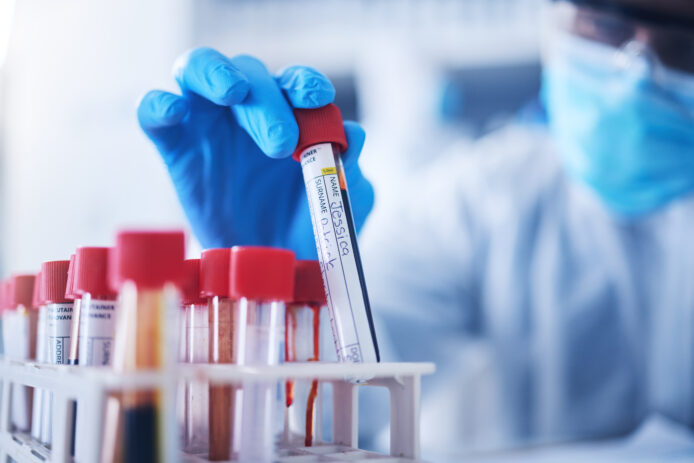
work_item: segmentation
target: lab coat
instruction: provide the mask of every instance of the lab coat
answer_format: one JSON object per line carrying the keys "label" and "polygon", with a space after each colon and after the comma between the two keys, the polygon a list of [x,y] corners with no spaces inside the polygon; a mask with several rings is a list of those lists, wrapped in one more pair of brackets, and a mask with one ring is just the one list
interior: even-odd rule
{"label": "lab coat", "polygon": [[629,432],[656,412],[691,427],[694,421],[694,197],[685,197],[639,220],[623,220],[612,215],[588,187],[565,175],[546,127],[514,125],[492,134],[464,150],[454,149],[407,177],[387,204],[378,203],[360,238],[366,276],[385,360],[434,361],[439,371],[423,383],[422,440],[424,455],[437,461],[472,450],[611,436]]}

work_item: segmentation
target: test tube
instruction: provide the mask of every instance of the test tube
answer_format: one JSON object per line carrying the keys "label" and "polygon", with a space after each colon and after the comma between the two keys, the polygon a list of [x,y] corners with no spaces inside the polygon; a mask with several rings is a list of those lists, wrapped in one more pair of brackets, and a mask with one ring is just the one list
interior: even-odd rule
{"label": "test tube", "polygon": [[[70,261],[66,260],[43,262],[41,269],[41,298],[46,307],[46,329],[45,333],[46,341],[46,357],[47,363],[56,364],[67,364],[67,357],[69,348],[73,305],[72,301],[65,298],[67,286],[67,280]],[[50,447],[52,440],[52,394],[49,390],[44,396],[41,440]]]}
{"label": "test tube", "polygon": [[[184,261],[184,278],[181,290],[185,320],[184,351],[184,363],[207,363],[209,356],[209,314],[207,300],[200,295],[200,259],[191,259]],[[197,454],[207,452],[209,440],[208,423],[209,394],[208,385],[197,381],[192,381],[185,384],[184,399],[184,417],[183,448],[186,453]]]}
{"label": "test tube", "polygon": [[[321,314],[327,304],[319,262],[311,260],[301,260],[296,262],[294,286],[294,295],[291,303],[287,305],[285,328],[285,362],[315,362],[321,360]],[[318,394],[318,380],[312,380],[309,388],[303,387],[307,383],[301,383],[297,386],[293,381],[286,381],[286,413],[285,430],[288,434],[287,438],[291,441],[296,429],[301,429],[305,446],[312,446],[315,438],[316,420],[316,401]],[[298,400],[306,404],[305,408],[297,406]]]}
{"label": "test tube", "polygon": [[[234,340],[235,315],[233,302],[229,297],[229,284],[230,248],[204,250],[201,255],[200,272],[200,285],[201,295],[207,298],[209,319],[209,362],[215,364],[229,364],[236,363]],[[233,452],[235,435],[233,426],[235,397],[237,388],[231,385],[209,385],[209,461],[225,461],[230,459]]]}
{"label": "test tube", "polygon": [[[41,301],[41,296],[40,292],[41,286],[41,271],[36,276],[33,292],[32,305],[38,312],[36,343],[36,362],[43,363],[47,362],[45,349],[46,343],[46,307]],[[33,397],[31,436],[38,441],[41,441],[42,418],[44,409],[44,401],[45,391],[40,388],[34,388]]]}
{"label": "test tube", "polygon": [[[184,235],[182,231],[121,231],[117,236],[115,250],[112,254],[113,262],[109,263],[109,281],[118,288],[119,300],[119,312],[114,343],[113,367],[116,372],[132,372],[145,369],[152,370],[162,369],[175,359],[170,346],[178,342],[170,337],[177,334],[176,320],[181,306],[176,285],[181,280],[184,252]],[[122,458],[127,463],[159,463],[166,460],[162,416],[163,398],[161,390],[126,389],[119,394],[119,406],[115,417],[107,412],[106,443],[111,435],[119,436],[118,430],[122,424],[122,434],[114,442],[123,446],[119,449],[105,445],[106,460]]]}
{"label": "test tube", "polygon": [[[75,366],[78,365],[79,320],[81,309],[81,298],[75,295],[74,288],[75,254],[71,254],[70,261],[68,268],[68,273],[65,292],[65,299],[73,302],[73,307],[68,351],[67,356],[67,364]],[[74,456],[74,448],[76,428],[76,421],[73,421],[72,426],[70,442],[70,454]],[[73,412],[73,416],[76,416],[77,410],[77,403],[73,402],[72,406]]]}
{"label": "test tube", "polygon": [[[73,313],[73,319],[71,343],[71,356],[76,364],[84,366],[106,366],[111,364],[115,326],[116,296],[107,281],[108,255],[110,247],[81,247],[76,250],[72,271],[71,291],[77,308],[79,300],[79,319],[77,313]],[[89,431],[88,410],[80,404],[76,411],[75,429],[77,430],[76,436],[88,437]],[[80,463],[89,459],[80,453],[81,447],[76,447],[74,460]],[[78,337],[77,343],[73,341]]]}
{"label": "test tube", "polygon": [[67,286],[68,273],[70,262],[69,260],[44,262],[41,269],[42,279],[42,298],[47,307],[47,324],[48,358],[49,363],[58,364],[67,364],[71,330],[72,324],[73,302],[65,297]]}
{"label": "test tube", "polygon": [[81,300],[81,307],[78,328],[79,337],[77,357],[81,365],[92,366],[105,366],[110,365],[112,360],[116,318],[116,293],[109,287],[107,275],[110,247],[81,247],[76,250],[73,290],[75,297]]}
{"label": "test tube", "polygon": [[[10,309],[9,313],[12,321],[10,325],[12,332],[9,336],[12,340],[11,348],[12,352],[11,358],[18,360],[26,360],[35,359],[36,327],[37,329],[38,314],[32,308],[32,299],[35,275],[13,275],[6,286],[8,305]],[[31,425],[33,394],[28,386],[13,385],[11,417],[11,421],[14,429],[21,432],[30,432]]]}
{"label": "test tube", "polygon": [[[237,318],[235,338],[237,362],[241,365],[277,365],[283,357],[283,338],[285,303],[293,298],[294,272],[294,253],[287,250],[259,247],[235,247],[231,249],[229,279],[230,297],[234,299]],[[280,428],[276,414],[280,405],[277,401],[278,389],[276,383],[258,380],[242,383],[240,461],[265,462],[272,461],[275,451],[274,436]]]}
{"label": "test tube", "polygon": [[316,109],[295,109],[294,113],[300,132],[298,144],[293,156],[301,165],[307,194],[319,261],[321,265],[338,359],[342,362],[378,362],[380,358],[356,236],[356,231],[341,156],[347,145],[341,114],[337,106],[332,104]]}

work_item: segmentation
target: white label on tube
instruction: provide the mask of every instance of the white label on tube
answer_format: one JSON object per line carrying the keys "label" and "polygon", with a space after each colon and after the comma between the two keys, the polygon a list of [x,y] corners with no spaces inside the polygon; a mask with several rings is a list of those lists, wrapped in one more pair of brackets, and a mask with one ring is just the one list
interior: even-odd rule
{"label": "white label on tube", "polygon": [[79,343],[79,365],[96,366],[102,366],[111,364],[115,328],[115,319],[116,301],[92,300],[83,296],[80,316]]}
{"label": "white label on tube", "polygon": [[48,357],[48,363],[59,364],[67,364],[70,341],[73,307],[73,303],[61,303],[59,304],[48,304],[47,321]]}
{"label": "white label on tube", "polygon": [[345,208],[331,143],[316,144],[305,150],[300,157],[313,225],[319,260],[321,264],[333,331],[339,360],[343,362],[376,362],[377,358],[369,324],[365,299],[360,282],[358,268],[347,217],[348,212]]}

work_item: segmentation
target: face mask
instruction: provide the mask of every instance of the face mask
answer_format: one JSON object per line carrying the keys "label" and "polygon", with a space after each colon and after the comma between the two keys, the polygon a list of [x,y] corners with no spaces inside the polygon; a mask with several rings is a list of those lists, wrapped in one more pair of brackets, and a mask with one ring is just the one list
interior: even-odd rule
{"label": "face mask", "polygon": [[656,73],[650,61],[643,56],[629,57],[628,66],[620,65],[620,50],[572,36],[557,37],[543,76],[543,95],[548,112],[551,128],[558,144],[560,155],[568,173],[588,184],[612,210],[625,217],[644,214],[694,190],[694,77],[661,68]]}

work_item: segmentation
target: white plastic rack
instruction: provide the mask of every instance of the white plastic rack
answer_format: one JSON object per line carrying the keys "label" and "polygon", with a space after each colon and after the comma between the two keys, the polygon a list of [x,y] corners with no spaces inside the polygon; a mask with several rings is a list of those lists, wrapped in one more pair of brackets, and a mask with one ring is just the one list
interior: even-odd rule
{"label": "white plastic rack", "polygon": [[[162,391],[164,416],[163,422],[165,439],[163,461],[170,462],[196,463],[208,461],[204,455],[188,455],[180,451],[176,405],[177,390],[182,381],[201,381],[213,384],[238,384],[256,381],[316,380],[333,386],[332,442],[320,442],[310,447],[285,443],[280,445],[277,462],[353,461],[410,462],[419,461],[419,405],[421,376],[434,373],[434,364],[422,363],[339,364],[333,363],[294,363],[275,366],[247,367],[232,365],[180,365],[157,372],[142,372],[130,374],[119,374],[103,368],[60,366],[3,360],[0,364],[0,385],[2,389],[0,405],[0,463],[5,463],[9,457],[19,463],[66,463],[74,461],[70,454],[72,430],[75,422],[73,403],[78,402],[82,419],[78,420],[75,435],[75,453],[79,462],[99,462],[102,441],[105,405],[109,393],[126,390],[144,390],[156,388]],[[52,448],[48,449],[25,434],[10,432],[10,405],[13,384],[42,388],[53,393]],[[385,387],[390,393],[390,456],[358,450],[358,388],[366,386]],[[354,378],[369,379],[365,384],[354,384]]]}

